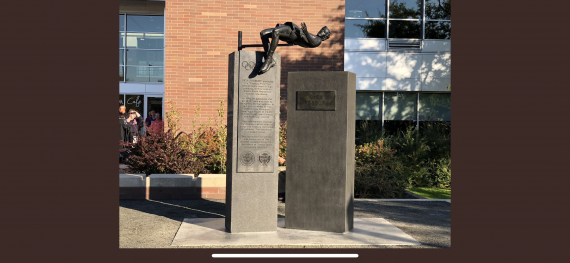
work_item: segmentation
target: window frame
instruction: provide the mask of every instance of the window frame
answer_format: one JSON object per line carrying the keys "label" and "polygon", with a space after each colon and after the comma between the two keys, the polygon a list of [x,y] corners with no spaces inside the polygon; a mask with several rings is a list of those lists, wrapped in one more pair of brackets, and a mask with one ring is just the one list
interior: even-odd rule
{"label": "window frame", "polygon": [[[422,0],[421,13],[420,18],[390,18],[390,4],[392,0],[384,0],[386,9],[385,11],[386,15],[386,18],[368,18],[362,17],[358,18],[352,17],[346,17],[346,10],[345,13],[345,20],[378,20],[385,21],[385,38],[357,37],[346,37],[346,30],[345,33],[345,38],[350,39],[382,39],[391,40],[398,39],[421,40],[435,40],[426,38],[426,34],[425,29],[426,22],[447,22],[451,23],[451,19],[430,19],[426,17],[426,1]],[[411,21],[420,22],[420,38],[390,38],[390,30],[389,32],[390,25],[390,21]],[[446,40],[451,40],[451,36],[449,39],[443,39]]]}
{"label": "window frame", "polygon": [[[420,94],[450,94],[450,92],[433,92],[425,91],[427,92],[415,91],[375,91],[357,90],[357,94],[360,93],[368,93],[377,94],[381,97],[380,110],[381,111],[379,115],[381,116],[382,131],[385,131],[385,113],[384,109],[386,96],[385,97],[385,93],[402,93],[415,94],[416,98],[416,113],[416,117],[414,121],[417,130],[421,129],[420,128],[420,121],[430,121],[428,120],[420,120]],[[364,119],[362,120],[358,119],[354,119],[357,121],[367,121]],[[451,121],[445,121],[450,125],[451,125]]]}
{"label": "window frame", "polygon": [[[145,83],[143,84],[152,83],[165,83],[165,61],[163,61],[163,65],[161,66],[128,65],[127,58],[127,50],[138,50],[159,51],[163,51],[163,60],[165,57],[165,45],[166,33],[165,35],[166,27],[162,32],[154,31],[128,31],[128,18],[129,14],[125,13],[119,13],[119,16],[123,15],[124,21],[124,31],[118,31],[124,34],[123,43],[123,47],[118,49],[123,51],[123,64],[118,66],[123,67],[123,80],[118,82],[127,83]],[[159,33],[164,35],[163,47],[158,49],[156,48],[149,49],[141,48],[127,48],[126,44],[127,40],[127,33]],[[127,74],[127,67],[148,68],[162,68],[162,74],[161,81],[152,82],[150,81],[128,81]],[[164,15],[146,15],[132,14],[129,16],[148,16],[163,17],[163,28],[164,26]],[[149,79],[152,76],[148,75]]]}

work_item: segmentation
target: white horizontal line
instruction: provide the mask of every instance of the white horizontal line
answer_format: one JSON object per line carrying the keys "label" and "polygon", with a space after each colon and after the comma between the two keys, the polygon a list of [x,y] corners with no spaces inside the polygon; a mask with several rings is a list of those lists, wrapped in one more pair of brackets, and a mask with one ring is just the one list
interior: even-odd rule
{"label": "white horizontal line", "polygon": [[358,254],[212,254],[212,258],[358,258]]}
{"label": "white horizontal line", "polygon": [[359,199],[355,199],[355,201],[383,201],[381,202],[390,201],[445,201],[450,203],[451,201],[451,199],[363,199],[357,198]]}

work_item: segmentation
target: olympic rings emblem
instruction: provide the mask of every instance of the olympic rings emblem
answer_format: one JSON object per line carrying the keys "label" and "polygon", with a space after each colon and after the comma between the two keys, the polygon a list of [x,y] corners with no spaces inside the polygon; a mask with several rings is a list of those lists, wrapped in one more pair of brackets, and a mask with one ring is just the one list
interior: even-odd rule
{"label": "olympic rings emblem", "polygon": [[252,61],[243,61],[242,63],[242,67],[243,67],[247,70],[251,70],[257,66],[257,63],[256,63]]}

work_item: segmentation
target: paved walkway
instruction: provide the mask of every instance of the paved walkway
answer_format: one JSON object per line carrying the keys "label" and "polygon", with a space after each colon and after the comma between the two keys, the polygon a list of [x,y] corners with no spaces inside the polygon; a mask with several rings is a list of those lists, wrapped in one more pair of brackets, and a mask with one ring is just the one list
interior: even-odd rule
{"label": "paved walkway", "polygon": [[[201,199],[202,200],[120,200],[119,214],[120,224],[119,234],[120,248],[177,248],[170,245],[184,218],[223,218],[225,213],[225,205],[224,200]],[[389,248],[451,248],[451,204],[449,200],[430,201],[415,199],[404,200],[372,199],[355,199],[354,218],[383,218],[421,243],[421,245],[413,246],[389,246]],[[278,202],[278,217],[285,217],[285,203]]]}

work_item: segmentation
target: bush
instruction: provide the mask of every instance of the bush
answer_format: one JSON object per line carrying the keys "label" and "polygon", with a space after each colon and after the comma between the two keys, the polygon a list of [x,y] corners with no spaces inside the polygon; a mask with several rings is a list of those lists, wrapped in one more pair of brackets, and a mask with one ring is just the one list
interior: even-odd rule
{"label": "bush", "polygon": [[383,139],[373,143],[368,143],[356,147],[355,154],[355,195],[361,198],[371,197],[378,198],[394,198],[401,197],[404,193],[407,185],[406,178],[403,173],[403,168],[401,162],[394,157],[395,150],[385,147]]}
{"label": "bush", "polygon": [[382,124],[381,120],[363,120],[365,121],[360,121],[360,125],[357,126],[355,135],[357,139],[357,145],[363,145],[363,144],[376,142],[385,138],[384,133],[382,129]]}
{"label": "bush", "polygon": [[388,169],[384,166],[369,164],[364,164],[355,168],[354,195],[360,198],[399,198],[404,195],[407,184],[404,175],[396,169]]}
{"label": "bush", "polygon": [[391,145],[396,151],[396,157],[401,161],[404,166],[404,170],[410,187],[420,186],[421,187],[448,187],[451,182],[451,169],[450,171],[451,158],[450,127],[445,123],[429,123],[424,126],[423,132],[419,134],[415,126],[403,131],[398,131],[397,136],[390,136]]}
{"label": "bush", "polygon": [[[140,138],[136,144],[124,143],[129,151],[124,153],[130,157],[127,162],[135,172],[139,172],[147,174],[158,174],[173,173],[178,174],[191,173],[197,175],[204,173],[226,173],[226,144],[227,134],[226,127],[223,123],[225,110],[223,101],[220,101],[220,107],[218,111],[219,118],[215,122],[215,126],[211,127],[212,121],[209,117],[209,124],[203,124],[196,128],[195,119],[192,121],[193,129],[189,134],[179,130],[181,113],[170,100],[169,102],[171,110],[166,113],[168,128],[167,132],[150,133]],[[195,117],[198,117],[200,106],[195,110]]]}
{"label": "bush", "polygon": [[287,141],[287,123],[285,122],[281,123],[280,122],[279,133],[279,157],[286,159]]}
{"label": "bush", "polygon": [[204,173],[206,170],[203,165],[199,160],[208,156],[193,153],[186,148],[181,140],[171,132],[160,132],[156,133],[149,133],[139,138],[136,144],[128,143],[123,143],[130,152],[130,156],[127,161],[127,163],[135,173],[145,173],[146,175],[155,174],[197,174]]}
{"label": "bush", "polygon": [[[208,118],[208,124],[196,125],[196,118],[200,116],[199,112],[202,106],[198,106],[194,113],[194,118],[192,121],[192,131],[188,133],[183,132],[179,132],[181,145],[197,156],[203,157],[196,159],[205,168],[208,173],[217,174],[226,174],[226,156],[227,134],[227,127],[224,123],[224,114],[226,110],[222,99],[220,102],[220,106],[217,110],[219,116],[214,121],[214,125],[212,125],[212,119]],[[167,115],[169,128],[176,131],[178,130],[180,119],[180,113],[170,101],[171,110]]]}

